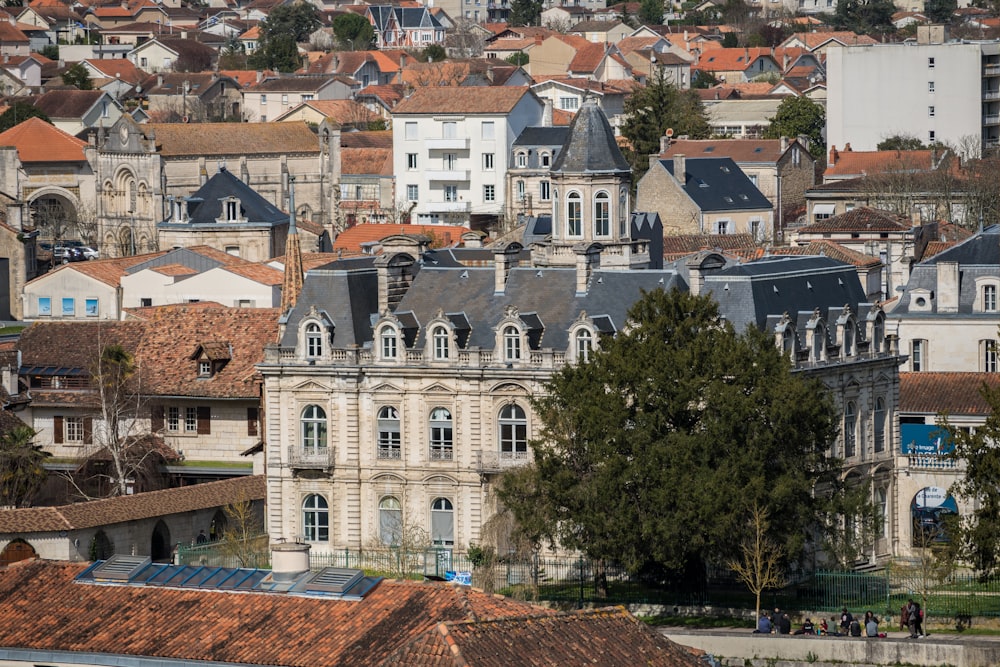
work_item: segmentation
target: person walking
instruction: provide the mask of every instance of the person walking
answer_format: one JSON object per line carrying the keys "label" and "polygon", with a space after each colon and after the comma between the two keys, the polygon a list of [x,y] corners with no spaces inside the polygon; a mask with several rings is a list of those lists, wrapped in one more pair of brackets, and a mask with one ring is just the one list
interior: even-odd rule
{"label": "person walking", "polygon": [[918,637],[917,630],[918,607],[910,597],[907,602],[906,610],[907,626],[909,630],[909,637],[913,639]]}
{"label": "person walking", "polygon": [[916,620],[915,625],[916,635],[921,638],[924,637],[923,622],[923,609],[919,603],[914,603],[916,610]]}

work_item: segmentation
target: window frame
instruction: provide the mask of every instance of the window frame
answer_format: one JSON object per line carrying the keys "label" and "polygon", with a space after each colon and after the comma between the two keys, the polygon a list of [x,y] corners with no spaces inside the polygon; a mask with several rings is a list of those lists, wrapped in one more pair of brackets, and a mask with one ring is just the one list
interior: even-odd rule
{"label": "window frame", "polygon": [[605,190],[601,190],[594,194],[593,211],[593,229],[595,238],[607,238],[611,236],[612,230],[610,211],[610,193]]}
{"label": "window frame", "polygon": [[378,409],[376,417],[376,436],[377,458],[383,460],[401,460],[401,432],[401,421],[398,409],[391,405],[385,405]]}
{"label": "window frame", "polygon": [[580,328],[575,333],[573,338],[574,344],[575,358],[578,363],[588,363],[594,351],[594,337],[591,331],[587,328]]}
{"label": "window frame", "polygon": [[447,327],[441,323],[432,327],[431,334],[432,358],[436,361],[446,361],[450,359],[451,355],[451,348],[450,333]]}
{"label": "window frame", "polygon": [[982,339],[980,343],[981,372],[988,373],[997,373],[1000,368],[998,364],[998,343],[996,339]]}
{"label": "window frame", "polygon": [[305,542],[328,542],[330,538],[330,526],[329,522],[330,514],[328,500],[322,494],[314,493],[306,495],[301,504],[302,536]]}
{"label": "window frame", "polygon": [[853,400],[848,400],[845,406],[843,421],[843,432],[844,458],[852,458],[857,455],[858,443],[857,433],[858,425],[858,420],[857,403]]}
{"label": "window frame", "polygon": [[503,329],[502,334],[503,356],[505,362],[522,361],[522,333],[514,324],[508,324]]}
{"label": "window frame", "polygon": [[315,360],[323,357],[324,351],[324,347],[322,333],[322,327],[316,322],[312,321],[305,324],[303,329],[304,341],[304,350],[306,359]]}
{"label": "window frame", "polygon": [[498,414],[497,421],[498,443],[499,455],[502,460],[523,460],[527,458],[528,448],[528,424],[527,413],[518,403],[511,403],[502,407]]}
{"label": "window frame", "polygon": [[568,238],[579,238],[583,236],[582,196],[580,192],[572,189],[566,196],[566,233]]}
{"label": "window frame", "polygon": [[311,403],[304,406],[299,414],[299,448],[304,453],[318,454],[324,451],[328,451],[329,422],[326,410],[320,404]]}
{"label": "window frame", "polygon": [[886,418],[885,399],[881,396],[877,396],[875,400],[873,412],[873,437],[874,435],[873,448],[875,453],[882,453],[885,449]]}
{"label": "window frame", "polygon": [[[390,494],[380,497],[377,505],[378,517],[378,538],[381,543],[387,546],[397,546],[402,538],[403,515],[402,510],[402,503],[398,497]],[[387,519],[391,519],[393,525],[389,526]],[[391,534],[386,534],[387,526]]]}
{"label": "window frame", "polygon": [[379,333],[379,339],[380,343],[379,347],[381,360],[394,360],[398,359],[398,350],[399,346],[398,333],[394,327],[388,326],[384,326]]}
{"label": "window frame", "polygon": [[[430,509],[431,541],[433,546],[454,546],[455,542],[455,516],[454,505],[450,499],[443,497],[437,497],[431,502]],[[445,533],[437,534],[437,527],[436,516],[444,517],[447,516],[449,530]]]}
{"label": "window frame", "polygon": [[[436,406],[430,410],[428,422],[428,434],[429,458],[433,461],[449,461],[453,459],[454,445],[454,418],[450,409],[443,406]],[[446,414],[447,419],[443,418]]]}
{"label": "window frame", "polygon": [[912,372],[926,372],[928,363],[927,364],[928,344],[926,339],[911,339],[910,348],[910,363]]}

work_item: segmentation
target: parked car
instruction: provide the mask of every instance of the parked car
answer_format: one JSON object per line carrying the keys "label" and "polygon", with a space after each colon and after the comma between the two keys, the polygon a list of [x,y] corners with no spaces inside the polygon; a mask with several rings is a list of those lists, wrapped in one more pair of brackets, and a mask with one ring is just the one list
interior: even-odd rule
{"label": "parked car", "polygon": [[53,255],[53,261],[65,264],[72,262],[86,261],[91,258],[87,257],[83,249],[79,247],[55,246],[52,251]]}

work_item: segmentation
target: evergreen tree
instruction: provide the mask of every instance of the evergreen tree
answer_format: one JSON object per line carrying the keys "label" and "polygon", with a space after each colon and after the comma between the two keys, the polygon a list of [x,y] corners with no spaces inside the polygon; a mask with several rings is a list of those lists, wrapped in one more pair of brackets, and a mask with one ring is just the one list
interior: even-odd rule
{"label": "evergreen tree", "polygon": [[954,13],[957,8],[957,0],[926,0],[924,8],[924,12],[931,23],[951,23],[955,18]]}
{"label": "evergreen tree", "polygon": [[18,101],[13,103],[3,114],[0,114],[0,132],[5,131],[32,117],[37,117],[47,122],[51,123],[49,117],[42,111],[36,107],[26,102],[22,102]]}
{"label": "evergreen tree", "polygon": [[44,459],[52,455],[43,451],[40,445],[35,445],[32,440],[36,434],[30,427],[23,425],[14,428],[0,435],[0,506],[18,507],[28,502],[40,489],[47,475],[43,465]]}
{"label": "evergreen tree", "polygon": [[532,444],[535,464],[505,475],[498,484],[499,499],[515,515],[522,534],[539,543],[554,539],[563,546],[627,567],[631,571],[703,578],[706,564],[738,557],[741,539],[751,537],[750,511],[756,506],[770,517],[768,534],[784,555],[783,563],[798,560],[807,553],[807,537],[836,524],[850,494],[836,483],[838,462],[825,454],[837,431],[836,413],[821,383],[791,372],[791,362],[775,347],[773,337],[752,327],[740,335],[721,318],[714,300],[683,292],[658,290],[648,293],[629,310],[630,328],[604,340],[589,362],[565,367],[555,374],[534,405],[541,425],[540,439]]}
{"label": "evergreen tree", "polygon": [[93,90],[93,85],[87,69],[82,63],[76,63],[64,71],[61,76],[62,80],[65,85],[75,86],[80,90]]}
{"label": "evergreen tree", "polygon": [[657,73],[645,87],[635,91],[625,104],[625,120],[621,129],[622,134],[630,141],[631,147],[626,153],[633,167],[633,182],[637,182],[648,168],[648,155],[659,152],[660,139],[668,128],[673,128],[675,136],[686,135],[693,139],[707,138],[711,131],[700,99],[693,90],[681,90],[666,81],[661,73]]}
{"label": "evergreen tree", "polygon": [[875,148],[880,151],[897,150],[922,150],[926,148],[922,141],[917,137],[912,135],[893,135],[880,142]]}
{"label": "evergreen tree", "polygon": [[884,33],[895,33],[895,26],[892,21],[892,16],[897,10],[892,0],[840,0],[837,4],[836,10],[831,19],[832,24],[839,30],[851,30],[859,34]]}
{"label": "evergreen tree", "polygon": [[509,24],[513,26],[536,26],[540,24],[540,20],[543,4],[541,0],[512,0],[510,7],[510,14],[508,20]]}
{"label": "evergreen tree", "polygon": [[332,26],[334,36],[340,48],[347,50],[367,50],[371,48],[374,42],[374,29],[371,23],[361,15],[348,12],[341,15],[334,19]]}
{"label": "evergreen tree", "polygon": [[320,24],[316,8],[307,1],[295,4],[276,6],[261,23],[259,28],[260,36],[257,49],[248,57],[248,66],[257,69],[272,69],[284,72],[291,72],[300,68],[302,64],[297,47],[298,42],[307,41]]}
{"label": "evergreen tree", "polygon": [[641,0],[639,8],[638,16],[641,23],[647,25],[659,25],[663,23],[664,9],[662,0]]}
{"label": "evergreen tree", "polygon": [[806,97],[788,96],[779,105],[776,112],[764,134],[766,138],[776,139],[783,137],[793,138],[804,134],[809,140],[810,144],[809,149],[811,154],[818,159],[822,159],[825,153],[825,145],[823,135],[823,131],[825,127],[825,109]]}

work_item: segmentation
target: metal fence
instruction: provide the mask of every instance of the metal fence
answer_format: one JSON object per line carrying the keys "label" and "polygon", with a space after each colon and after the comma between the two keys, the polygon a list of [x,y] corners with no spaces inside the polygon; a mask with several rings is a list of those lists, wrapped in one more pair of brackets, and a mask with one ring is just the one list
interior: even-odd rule
{"label": "metal fence", "polygon": [[[310,553],[311,568],[337,567],[361,569],[367,573],[392,578],[451,578],[457,574],[470,576],[472,585],[509,596],[576,606],[618,604],[659,604],[669,608],[691,605],[753,610],[755,599],[731,574],[716,572],[694,585],[687,581],[666,583],[630,574],[621,568],[583,558],[533,558],[525,560],[502,559],[487,567],[475,568],[465,553],[441,547],[407,551],[396,549],[343,550]],[[981,582],[972,575],[954,574],[939,583],[911,570],[888,570],[876,573],[819,571],[779,591],[765,591],[761,602],[766,606],[817,612],[836,612],[845,606],[855,612],[871,610],[882,616],[896,617],[908,597],[923,602],[926,617],[939,621],[977,617],[1000,617],[1000,580]],[[176,560],[180,564],[232,567],[246,566],[215,544],[178,548]],[[259,553],[252,567],[269,568],[268,553]]]}

